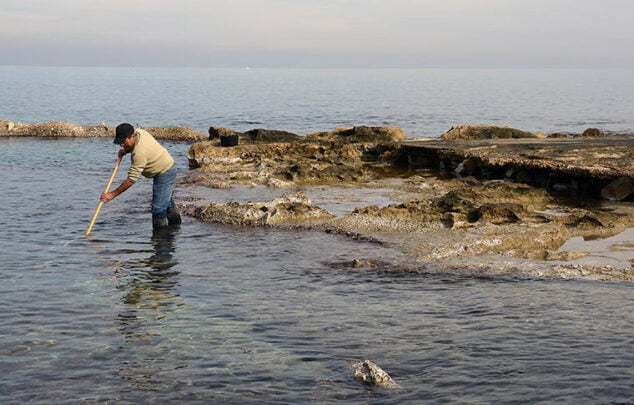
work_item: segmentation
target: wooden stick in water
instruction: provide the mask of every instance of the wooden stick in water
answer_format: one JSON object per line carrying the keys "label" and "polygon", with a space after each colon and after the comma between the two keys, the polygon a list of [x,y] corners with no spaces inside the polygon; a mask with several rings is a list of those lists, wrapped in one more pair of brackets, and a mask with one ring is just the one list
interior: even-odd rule
{"label": "wooden stick in water", "polygon": [[[90,235],[92,228],[93,227],[99,213],[104,203],[100,201],[97,207],[90,223],[87,229],[85,234],[86,236]],[[114,168],[106,187],[104,192],[108,192],[110,188],[115,177],[117,171],[121,162],[122,158],[120,157],[117,162]]]}

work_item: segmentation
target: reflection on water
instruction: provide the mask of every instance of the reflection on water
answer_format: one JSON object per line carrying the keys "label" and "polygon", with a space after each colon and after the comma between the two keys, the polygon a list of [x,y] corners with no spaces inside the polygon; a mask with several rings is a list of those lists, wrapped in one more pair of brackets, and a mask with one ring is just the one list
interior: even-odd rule
{"label": "reflection on water", "polygon": [[141,260],[134,260],[120,265],[116,275],[119,282],[118,289],[124,291],[121,301],[126,304],[125,310],[116,317],[120,321],[122,333],[127,337],[133,337],[142,338],[154,332],[148,331],[142,331],[142,321],[151,314],[158,318],[184,304],[175,288],[178,282],[179,271],[170,270],[179,263],[174,258],[175,247],[174,243],[178,228],[168,228],[153,231],[151,239],[152,253],[148,258]]}
{"label": "reflection on water", "polygon": [[160,374],[170,371],[162,364],[165,360],[160,348],[156,350],[155,346],[161,347],[163,322],[167,314],[184,304],[177,290],[179,271],[173,269],[179,262],[173,257],[176,250],[175,241],[180,227],[169,227],[152,231],[150,243],[152,247],[150,256],[144,259],[133,259],[118,265],[116,271],[117,289],[122,292],[121,301],[124,305],[122,311],[115,317],[119,324],[118,328],[124,339],[119,349],[125,353],[116,373],[123,380],[128,382],[136,389],[152,389],[153,385],[160,384]]}

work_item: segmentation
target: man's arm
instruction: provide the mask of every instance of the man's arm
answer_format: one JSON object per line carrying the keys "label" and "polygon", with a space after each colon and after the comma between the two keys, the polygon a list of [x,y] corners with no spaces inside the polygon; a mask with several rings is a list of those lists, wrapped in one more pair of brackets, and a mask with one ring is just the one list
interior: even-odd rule
{"label": "man's arm", "polygon": [[100,198],[100,201],[106,203],[110,201],[125,191],[133,185],[134,183],[130,181],[130,180],[126,178],[116,189],[110,192],[103,193]]}

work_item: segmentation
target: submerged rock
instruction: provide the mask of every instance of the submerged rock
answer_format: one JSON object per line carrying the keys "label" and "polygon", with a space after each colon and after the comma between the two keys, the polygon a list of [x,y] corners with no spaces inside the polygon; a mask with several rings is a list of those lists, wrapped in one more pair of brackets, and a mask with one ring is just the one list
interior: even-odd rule
{"label": "submerged rock", "polygon": [[448,140],[465,139],[483,139],[506,138],[538,138],[538,136],[530,132],[524,131],[510,127],[503,127],[479,125],[458,125],[452,127],[449,131],[442,135],[440,139]]}
{"label": "submerged rock", "polygon": [[354,372],[354,378],[368,385],[383,387],[387,388],[396,387],[397,385],[389,375],[376,364],[368,359],[362,362],[356,361],[349,364],[349,366]]}

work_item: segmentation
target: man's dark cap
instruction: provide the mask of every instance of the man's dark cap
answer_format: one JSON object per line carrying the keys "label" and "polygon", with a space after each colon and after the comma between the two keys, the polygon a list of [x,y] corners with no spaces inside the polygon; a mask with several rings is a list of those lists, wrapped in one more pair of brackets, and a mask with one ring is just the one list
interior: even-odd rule
{"label": "man's dark cap", "polygon": [[134,134],[134,128],[131,124],[127,123],[122,123],[116,127],[116,134],[114,139],[114,143],[117,144],[122,144],[124,141],[126,139]]}

